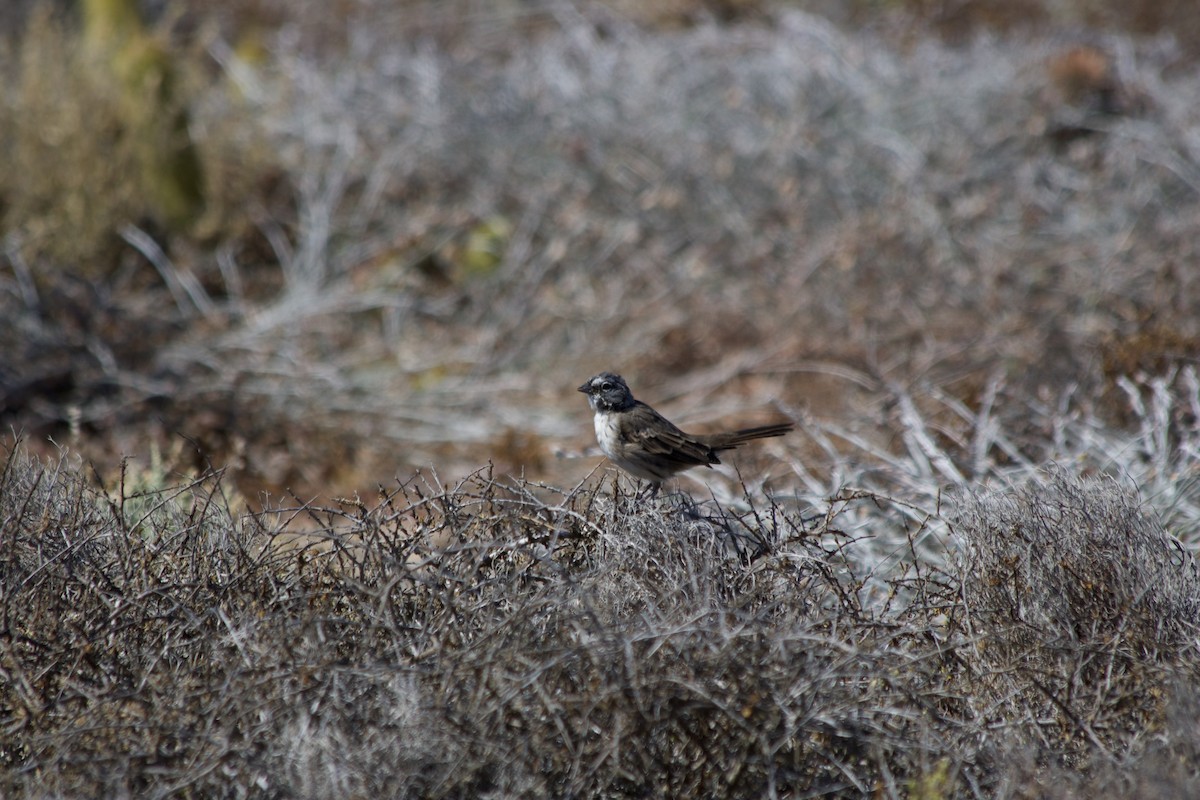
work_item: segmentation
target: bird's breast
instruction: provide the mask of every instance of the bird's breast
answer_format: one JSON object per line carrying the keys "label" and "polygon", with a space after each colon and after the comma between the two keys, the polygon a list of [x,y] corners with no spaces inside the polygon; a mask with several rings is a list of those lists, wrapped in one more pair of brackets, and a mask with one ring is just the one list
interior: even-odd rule
{"label": "bird's breast", "polygon": [[597,411],[594,417],[594,428],[597,441],[602,451],[611,458],[616,459],[621,449],[620,424],[616,414],[611,412]]}

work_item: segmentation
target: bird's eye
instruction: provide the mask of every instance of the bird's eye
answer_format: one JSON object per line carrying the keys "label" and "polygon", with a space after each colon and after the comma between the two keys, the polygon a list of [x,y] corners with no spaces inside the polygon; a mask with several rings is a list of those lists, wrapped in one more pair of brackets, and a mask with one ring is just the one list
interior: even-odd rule
{"label": "bird's eye", "polygon": [[603,381],[599,388],[603,391],[607,391],[612,389],[613,387],[612,383],[608,381]]}

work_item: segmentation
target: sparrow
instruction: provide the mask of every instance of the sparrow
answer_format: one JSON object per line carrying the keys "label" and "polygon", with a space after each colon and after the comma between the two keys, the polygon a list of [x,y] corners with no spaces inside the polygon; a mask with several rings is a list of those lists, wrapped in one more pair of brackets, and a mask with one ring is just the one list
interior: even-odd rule
{"label": "sparrow", "polygon": [[721,462],[716,453],[735,448],[751,440],[781,436],[794,429],[794,422],[785,422],[711,435],[693,435],[684,432],[644,402],[635,399],[624,379],[615,373],[603,372],[594,376],[577,389],[586,396],[594,414],[595,433],[600,448],[611,461],[631,476],[651,482],[651,497],[657,493],[663,481],[684,470],[697,466],[710,467]]}

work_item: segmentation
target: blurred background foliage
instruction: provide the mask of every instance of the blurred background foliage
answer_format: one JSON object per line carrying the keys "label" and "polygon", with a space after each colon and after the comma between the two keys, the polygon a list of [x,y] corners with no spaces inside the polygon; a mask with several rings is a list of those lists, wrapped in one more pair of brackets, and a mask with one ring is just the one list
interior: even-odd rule
{"label": "blurred background foliage", "polygon": [[[1019,420],[1033,399],[1072,393],[1117,425],[1132,421],[1121,377],[1144,381],[1195,362],[1199,332],[1194,272],[1197,166],[1190,130],[1200,13],[1192,3],[1100,0],[777,2],[767,0],[303,2],[228,0],[212,3],[14,0],[0,9],[0,68],[10,88],[0,106],[0,213],[4,250],[0,417],[10,429],[77,448],[98,459],[188,441],[179,469],[229,463],[246,490],[347,491],[423,463],[464,471],[489,458],[509,470],[568,477],[588,446],[586,416],[567,390],[597,368],[621,368],[653,399],[697,398],[697,421],[768,412],[771,402],[827,420],[863,420],[885,442],[895,418],[887,387],[934,389],[975,409],[986,400]],[[823,448],[808,442],[797,455],[819,459]]]}

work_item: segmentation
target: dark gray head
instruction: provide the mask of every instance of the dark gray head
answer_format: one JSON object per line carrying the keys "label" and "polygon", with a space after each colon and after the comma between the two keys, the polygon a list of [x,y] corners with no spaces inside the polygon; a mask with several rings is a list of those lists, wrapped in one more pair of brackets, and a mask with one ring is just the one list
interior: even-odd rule
{"label": "dark gray head", "polygon": [[587,395],[590,406],[597,411],[617,411],[627,409],[633,406],[635,402],[632,394],[623,378],[615,373],[603,372],[594,376],[577,389]]}

